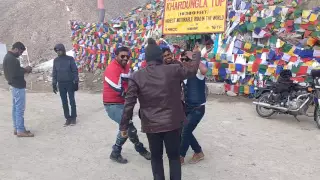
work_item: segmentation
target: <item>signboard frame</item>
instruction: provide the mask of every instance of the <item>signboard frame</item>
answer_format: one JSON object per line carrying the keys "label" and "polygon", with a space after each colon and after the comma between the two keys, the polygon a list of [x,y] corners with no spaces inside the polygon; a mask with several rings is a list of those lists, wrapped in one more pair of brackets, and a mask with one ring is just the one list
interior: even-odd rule
{"label": "signboard frame", "polygon": [[228,17],[227,19],[228,4],[228,0],[225,0],[226,5],[225,14],[224,13],[225,18],[224,25],[224,29],[222,31],[206,32],[198,32],[182,33],[178,33],[180,32],[174,33],[165,33],[164,29],[165,27],[165,23],[166,9],[166,5],[168,0],[164,0],[164,9],[162,23],[162,34],[165,35],[178,35],[195,34],[205,34],[220,33],[224,33],[226,31],[227,27],[227,21]]}

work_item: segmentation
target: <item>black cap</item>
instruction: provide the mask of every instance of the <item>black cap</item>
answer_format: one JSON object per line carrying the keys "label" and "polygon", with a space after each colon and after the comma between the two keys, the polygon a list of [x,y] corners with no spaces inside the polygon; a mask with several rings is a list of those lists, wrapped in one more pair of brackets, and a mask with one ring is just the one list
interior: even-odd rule
{"label": "black cap", "polygon": [[149,38],[147,42],[148,44],[145,50],[145,57],[147,62],[154,61],[162,63],[163,61],[162,52],[161,48],[157,45],[155,40],[151,38]]}

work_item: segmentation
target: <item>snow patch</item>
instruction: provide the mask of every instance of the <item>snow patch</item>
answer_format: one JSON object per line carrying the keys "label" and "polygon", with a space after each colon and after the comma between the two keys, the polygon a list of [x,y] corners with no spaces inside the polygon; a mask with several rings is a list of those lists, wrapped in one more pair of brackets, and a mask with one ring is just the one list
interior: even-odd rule
{"label": "snow patch", "polygon": [[[52,71],[53,65],[53,60],[55,59],[51,59],[51,60],[45,62],[37,65],[34,69],[34,71],[42,72],[45,71]],[[72,50],[68,51],[65,53],[69,56],[75,57],[74,56],[74,51]]]}

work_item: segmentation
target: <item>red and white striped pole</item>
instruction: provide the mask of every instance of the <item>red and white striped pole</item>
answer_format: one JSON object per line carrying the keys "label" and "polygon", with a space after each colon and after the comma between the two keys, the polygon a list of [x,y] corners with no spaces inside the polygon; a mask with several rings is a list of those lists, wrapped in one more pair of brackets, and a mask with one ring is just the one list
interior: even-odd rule
{"label": "red and white striped pole", "polygon": [[105,12],[104,4],[104,0],[97,0],[98,14],[98,20],[101,24],[102,23],[104,22]]}

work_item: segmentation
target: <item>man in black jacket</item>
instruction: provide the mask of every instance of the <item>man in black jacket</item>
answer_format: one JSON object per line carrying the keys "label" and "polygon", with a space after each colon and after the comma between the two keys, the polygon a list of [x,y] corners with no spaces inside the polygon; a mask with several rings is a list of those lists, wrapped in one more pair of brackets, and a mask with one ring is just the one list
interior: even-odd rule
{"label": "man in black jacket", "polygon": [[11,50],[5,55],[3,63],[4,73],[6,79],[11,87],[12,91],[13,101],[13,105],[12,114],[14,131],[14,135],[17,135],[17,137],[35,137],[31,132],[26,130],[24,124],[24,117],[26,98],[26,82],[24,78],[24,73],[31,73],[32,69],[30,66],[23,68],[20,66],[20,62],[18,59],[26,49],[22,42],[17,42],[13,44],[13,45]]}
{"label": "man in black jacket", "polygon": [[[78,84],[79,80],[78,73],[78,69],[75,62],[74,58],[66,55],[66,51],[64,45],[62,44],[57,44],[54,48],[55,51],[58,55],[58,57],[54,59],[52,74],[53,79],[52,80],[53,91],[55,94],[57,93],[59,88],[61,98],[64,112],[64,117],[65,115],[66,121],[65,126],[71,125],[75,125],[76,123],[77,114],[75,98],[75,93],[78,89]],[[70,116],[69,110],[68,99],[67,95],[69,98],[71,109],[71,114]],[[57,84],[58,84],[58,88],[57,88]]]}

